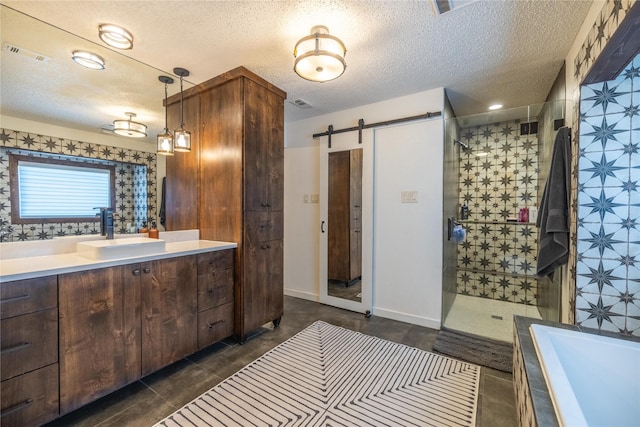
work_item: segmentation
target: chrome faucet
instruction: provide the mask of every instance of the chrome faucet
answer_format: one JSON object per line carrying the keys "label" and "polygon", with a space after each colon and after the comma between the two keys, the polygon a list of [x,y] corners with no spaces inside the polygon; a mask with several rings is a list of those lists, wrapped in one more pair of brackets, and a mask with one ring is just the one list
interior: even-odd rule
{"label": "chrome faucet", "polygon": [[102,236],[106,236],[106,239],[110,240],[114,238],[114,215],[113,208],[106,207],[93,208],[96,209],[100,209],[100,213],[95,215],[100,215],[100,232]]}

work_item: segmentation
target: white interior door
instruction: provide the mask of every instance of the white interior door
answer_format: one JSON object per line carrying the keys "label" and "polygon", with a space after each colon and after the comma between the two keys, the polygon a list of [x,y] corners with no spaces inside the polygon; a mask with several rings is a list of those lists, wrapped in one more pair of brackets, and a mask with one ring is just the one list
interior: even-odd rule
{"label": "white interior door", "polygon": [[[364,130],[362,134],[362,144],[358,143],[358,132],[350,132],[331,136],[331,148],[328,147],[328,137],[320,137],[320,223],[318,227],[320,235],[319,271],[320,295],[320,302],[348,310],[364,313],[372,313],[373,268],[372,263],[373,231],[373,130]],[[361,242],[361,274],[359,282],[349,283],[345,280],[342,285],[345,289],[340,289],[341,284],[333,278],[329,277],[329,231],[332,225],[329,218],[329,157],[331,153],[343,152],[350,150],[362,150],[362,184],[360,224]],[[359,298],[354,298],[348,287],[360,286]]]}

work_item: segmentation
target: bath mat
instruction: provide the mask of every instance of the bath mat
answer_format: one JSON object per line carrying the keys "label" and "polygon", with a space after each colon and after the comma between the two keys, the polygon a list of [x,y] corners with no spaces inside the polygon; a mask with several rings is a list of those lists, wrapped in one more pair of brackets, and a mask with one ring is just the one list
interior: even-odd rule
{"label": "bath mat", "polygon": [[323,322],[317,321],[155,425],[164,427],[183,426],[402,426],[475,426],[480,368],[475,365],[359,333]]}
{"label": "bath mat", "polygon": [[513,348],[512,344],[475,335],[442,328],[437,337],[433,347],[435,351],[480,365],[511,373],[512,369]]}

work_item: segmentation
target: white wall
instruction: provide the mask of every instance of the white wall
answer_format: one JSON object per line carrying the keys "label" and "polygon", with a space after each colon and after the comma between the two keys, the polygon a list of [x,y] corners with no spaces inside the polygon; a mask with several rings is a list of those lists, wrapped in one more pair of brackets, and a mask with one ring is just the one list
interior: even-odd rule
{"label": "white wall", "polygon": [[[400,235],[385,233],[397,227],[397,218],[389,218],[385,213],[378,222],[374,208],[375,229],[386,231],[380,238],[374,234],[374,314],[438,328],[440,322],[442,259],[441,253],[442,235],[440,228],[442,212],[442,147],[443,141],[442,118],[429,120],[437,125],[424,136],[424,145],[400,141],[393,146],[385,144],[375,164],[389,174],[403,173],[402,187],[409,191],[418,191],[421,202],[414,206],[416,215],[402,219],[413,232]],[[304,202],[304,194],[319,194],[319,153],[318,142],[313,140],[312,135],[326,130],[331,123],[335,129],[355,126],[361,117],[366,124],[444,110],[444,90],[439,88],[309,119],[285,123],[285,246],[284,285],[286,294],[317,301],[319,295],[318,256],[320,218],[318,204]],[[396,266],[398,255],[404,251],[407,256],[421,261],[407,263],[400,271]],[[396,250],[394,257],[376,257],[375,253],[383,248]],[[415,240],[424,238],[428,239],[429,247],[440,251],[435,255],[420,245],[424,244]],[[438,189],[439,197],[429,193],[427,189]],[[418,211],[426,210],[429,220],[425,220]],[[401,201],[396,190],[389,197]],[[374,187],[374,198],[383,196]],[[425,259],[434,260],[434,265],[425,264]],[[392,284],[388,279],[391,274],[395,277]],[[387,152],[393,152],[395,157],[387,156]]]}

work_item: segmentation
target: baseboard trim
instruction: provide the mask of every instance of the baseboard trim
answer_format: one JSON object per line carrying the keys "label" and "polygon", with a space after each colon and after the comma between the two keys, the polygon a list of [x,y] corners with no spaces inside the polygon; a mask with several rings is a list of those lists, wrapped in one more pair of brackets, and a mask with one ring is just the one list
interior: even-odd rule
{"label": "baseboard trim", "polygon": [[424,317],[386,309],[378,307],[373,307],[373,315],[381,317],[404,322],[430,328],[439,330],[441,326],[441,321]]}
{"label": "baseboard trim", "polygon": [[284,295],[295,297],[315,302],[319,302],[319,295],[310,292],[306,292],[300,291],[293,289],[285,288],[284,291]]}

